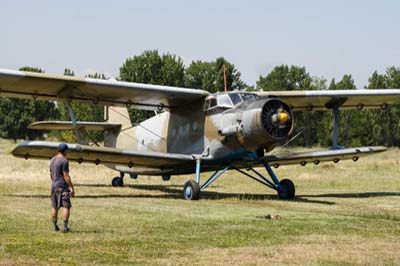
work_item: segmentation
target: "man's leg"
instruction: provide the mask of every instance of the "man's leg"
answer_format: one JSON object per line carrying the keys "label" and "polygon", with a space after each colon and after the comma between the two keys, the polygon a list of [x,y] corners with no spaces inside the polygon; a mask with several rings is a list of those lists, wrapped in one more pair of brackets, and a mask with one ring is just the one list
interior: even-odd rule
{"label": "man's leg", "polygon": [[63,229],[64,233],[68,232],[69,231],[68,222],[70,214],[70,208],[64,208],[63,213],[63,222],[64,220]]}
{"label": "man's leg", "polygon": [[56,231],[59,231],[59,228],[57,224],[58,210],[57,208],[52,208],[51,212],[51,216],[54,227],[55,232]]}

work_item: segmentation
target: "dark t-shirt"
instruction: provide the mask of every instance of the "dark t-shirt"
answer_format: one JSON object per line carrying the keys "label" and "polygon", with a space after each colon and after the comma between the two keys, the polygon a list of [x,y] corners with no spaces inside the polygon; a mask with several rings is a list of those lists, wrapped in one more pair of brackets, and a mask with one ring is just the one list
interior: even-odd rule
{"label": "dark t-shirt", "polygon": [[50,169],[52,181],[52,189],[57,188],[68,188],[68,184],[65,181],[64,176],[64,172],[69,172],[69,163],[67,158],[59,156],[54,156],[51,160],[50,165]]}

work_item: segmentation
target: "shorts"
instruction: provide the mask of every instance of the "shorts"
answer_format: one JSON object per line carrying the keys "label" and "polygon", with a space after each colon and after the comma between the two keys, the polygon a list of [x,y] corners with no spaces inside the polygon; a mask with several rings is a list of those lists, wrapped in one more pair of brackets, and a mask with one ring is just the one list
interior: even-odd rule
{"label": "shorts", "polygon": [[52,189],[51,197],[52,207],[56,209],[58,209],[61,207],[67,208],[71,208],[72,207],[70,199],[70,193],[69,189],[61,188],[56,188]]}

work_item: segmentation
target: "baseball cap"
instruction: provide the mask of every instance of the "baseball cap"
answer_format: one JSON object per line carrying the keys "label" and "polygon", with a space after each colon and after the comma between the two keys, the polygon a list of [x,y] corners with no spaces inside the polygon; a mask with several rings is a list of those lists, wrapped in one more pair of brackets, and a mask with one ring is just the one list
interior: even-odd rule
{"label": "baseball cap", "polygon": [[60,143],[58,147],[58,151],[62,153],[63,153],[69,149],[68,145],[65,143]]}

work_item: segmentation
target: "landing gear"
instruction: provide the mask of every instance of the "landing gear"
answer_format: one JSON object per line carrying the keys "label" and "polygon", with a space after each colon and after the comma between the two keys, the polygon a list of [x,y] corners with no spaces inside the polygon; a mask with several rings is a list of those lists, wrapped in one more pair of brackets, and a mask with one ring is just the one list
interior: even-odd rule
{"label": "landing gear", "polygon": [[194,180],[190,180],[186,182],[184,186],[183,195],[184,199],[189,200],[198,200],[200,197],[200,188],[199,184],[195,181]]}
{"label": "landing gear", "polygon": [[284,179],[280,181],[277,189],[278,195],[280,199],[293,199],[295,195],[295,188],[294,184],[291,180],[287,179]]}
{"label": "landing gear", "polygon": [[288,179],[284,179],[280,181],[273,171],[269,163],[265,161],[261,161],[270,177],[270,180],[262,174],[256,170],[251,166],[249,166],[245,169],[248,171],[243,170],[232,165],[229,165],[222,169],[215,171],[207,181],[200,185],[200,160],[196,160],[196,181],[192,180],[186,182],[184,186],[183,194],[183,198],[187,200],[198,200],[200,196],[200,192],[204,190],[215,181],[224,173],[228,170],[234,169],[246,176],[276,191],[280,199],[289,200],[295,198],[295,186],[293,182]]}
{"label": "landing gear", "polygon": [[115,187],[123,187],[124,184],[123,179],[124,178],[118,177],[114,177],[112,180],[112,186]]}
{"label": "landing gear", "polygon": [[[263,160],[263,164],[267,172],[271,179],[271,180],[268,179],[263,175],[252,167],[248,167],[247,172],[237,168],[235,168],[237,171],[262,184],[274,190],[276,190],[280,199],[285,199],[289,200],[294,198],[295,194],[295,187],[292,181],[288,179],[284,179],[280,181],[273,171],[271,167],[268,162],[264,161]],[[252,174],[248,172],[254,173]]]}
{"label": "landing gear", "polygon": [[112,186],[115,187],[123,187],[124,185],[123,179],[124,177],[124,173],[121,173],[120,177],[114,177],[112,180]]}
{"label": "landing gear", "polygon": [[200,193],[204,190],[216,180],[226,171],[230,169],[232,169],[231,165],[228,166],[223,169],[215,171],[208,180],[201,185],[200,184],[200,166],[201,162],[199,158],[197,161],[196,159],[196,180],[190,180],[185,183],[183,193],[183,198],[187,200],[198,200],[200,197]]}

